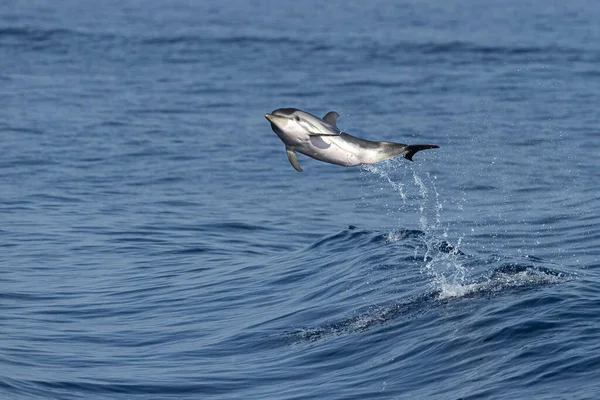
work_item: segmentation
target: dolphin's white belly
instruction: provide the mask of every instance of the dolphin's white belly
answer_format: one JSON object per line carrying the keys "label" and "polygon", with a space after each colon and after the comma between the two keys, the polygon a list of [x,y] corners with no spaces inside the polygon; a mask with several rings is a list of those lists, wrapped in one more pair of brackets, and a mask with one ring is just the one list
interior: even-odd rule
{"label": "dolphin's white belly", "polygon": [[318,160],[339,165],[348,166],[354,166],[371,163],[369,159],[373,158],[370,153],[375,150],[365,149],[353,143],[346,141],[342,136],[313,136],[307,141],[303,142],[301,146],[296,146],[294,149],[301,153],[314,158]]}

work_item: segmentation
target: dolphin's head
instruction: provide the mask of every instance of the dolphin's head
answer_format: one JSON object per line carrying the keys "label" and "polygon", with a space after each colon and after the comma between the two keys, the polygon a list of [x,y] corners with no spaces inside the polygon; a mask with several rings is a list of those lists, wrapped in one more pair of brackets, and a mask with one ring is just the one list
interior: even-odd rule
{"label": "dolphin's head", "polygon": [[301,142],[305,142],[309,140],[311,135],[322,133],[330,133],[331,125],[319,118],[309,113],[293,108],[280,108],[275,110],[270,114],[264,115],[270,123],[273,130],[287,146],[296,146]]}
{"label": "dolphin's head", "polygon": [[292,108],[282,108],[274,110],[271,114],[265,114],[265,116],[271,124],[273,128],[277,127],[280,129],[284,129],[290,124],[299,120],[299,115],[296,114],[302,111]]}
{"label": "dolphin's head", "polygon": [[292,108],[280,108],[265,116],[270,123],[273,130],[287,146],[292,146],[297,145],[299,140],[300,141],[308,139],[308,134],[305,128],[300,124],[302,111]]}

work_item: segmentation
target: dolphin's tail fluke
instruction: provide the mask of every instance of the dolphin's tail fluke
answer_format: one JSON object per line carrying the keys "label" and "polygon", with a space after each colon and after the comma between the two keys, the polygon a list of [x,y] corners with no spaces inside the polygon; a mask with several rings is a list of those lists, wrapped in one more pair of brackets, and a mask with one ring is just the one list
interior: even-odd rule
{"label": "dolphin's tail fluke", "polygon": [[390,142],[379,142],[380,147],[378,157],[376,157],[374,161],[370,162],[378,162],[387,159],[395,157],[402,156],[411,161],[416,153],[422,150],[428,149],[439,148],[439,146],[430,144],[423,144],[409,145],[400,143]]}
{"label": "dolphin's tail fluke", "polygon": [[440,147],[436,145],[426,144],[419,144],[415,145],[406,145],[406,146],[403,150],[402,155],[407,159],[411,161],[415,153],[422,150],[429,149],[438,148]]}

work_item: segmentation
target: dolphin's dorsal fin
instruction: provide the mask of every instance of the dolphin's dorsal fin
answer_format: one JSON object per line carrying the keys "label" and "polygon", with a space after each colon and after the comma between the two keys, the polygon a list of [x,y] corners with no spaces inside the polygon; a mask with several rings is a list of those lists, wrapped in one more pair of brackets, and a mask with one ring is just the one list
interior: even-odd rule
{"label": "dolphin's dorsal fin", "polygon": [[289,160],[292,165],[298,172],[302,172],[303,171],[298,162],[298,160],[296,152],[290,148],[286,146],[286,152]]}
{"label": "dolphin's dorsal fin", "polygon": [[338,113],[334,111],[329,111],[323,118],[323,120],[337,127],[337,126],[336,122],[339,116],[339,114]]}

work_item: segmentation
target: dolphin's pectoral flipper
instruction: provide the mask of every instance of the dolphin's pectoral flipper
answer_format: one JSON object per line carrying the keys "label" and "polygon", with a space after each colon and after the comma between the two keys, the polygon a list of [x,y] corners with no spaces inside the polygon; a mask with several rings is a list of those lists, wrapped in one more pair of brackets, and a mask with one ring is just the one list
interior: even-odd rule
{"label": "dolphin's pectoral flipper", "polygon": [[409,145],[404,149],[405,153],[403,155],[407,160],[413,161],[412,158],[416,152],[427,149],[439,148],[439,146],[435,145],[431,145],[427,144],[421,145],[417,144],[419,145]]}
{"label": "dolphin's pectoral flipper", "polygon": [[297,154],[295,151],[288,147],[286,147],[286,152],[289,160],[292,165],[298,172],[302,172],[303,171],[298,162]]}
{"label": "dolphin's pectoral flipper", "polygon": [[323,120],[337,127],[337,125],[336,123],[339,116],[339,114],[338,113],[334,111],[329,111],[323,118]]}

